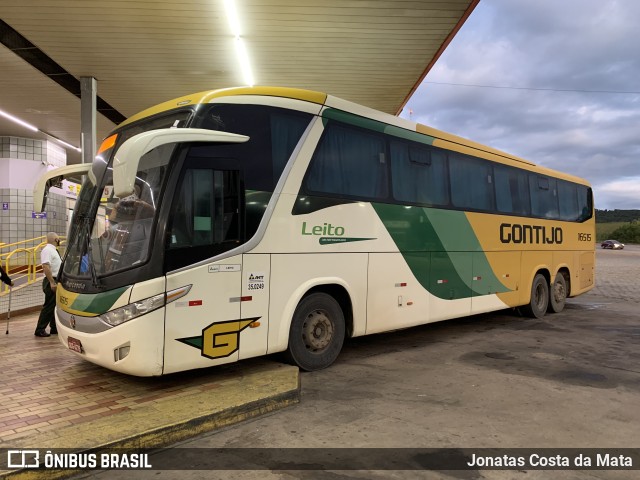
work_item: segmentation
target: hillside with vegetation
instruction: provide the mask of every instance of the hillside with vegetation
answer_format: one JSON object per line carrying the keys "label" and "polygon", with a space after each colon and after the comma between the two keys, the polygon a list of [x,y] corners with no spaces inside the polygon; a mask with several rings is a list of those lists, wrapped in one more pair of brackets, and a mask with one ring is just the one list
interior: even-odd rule
{"label": "hillside with vegetation", "polygon": [[640,210],[596,210],[596,237],[597,241],[602,241],[606,239],[614,239],[624,243],[640,244]]}
{"label": "hillside with vegetation", "polygon": [[596,222],[599,223],[626,222],[640,221],[640,210],[617,210],[619,209],[611,210],[601,210],[595,209],[596,218]]}

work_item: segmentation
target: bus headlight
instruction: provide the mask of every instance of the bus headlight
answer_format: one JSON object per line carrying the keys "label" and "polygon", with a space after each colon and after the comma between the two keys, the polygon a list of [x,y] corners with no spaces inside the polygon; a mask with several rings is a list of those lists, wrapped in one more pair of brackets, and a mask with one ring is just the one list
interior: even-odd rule
{"label": "bus headlight", "polygon": [[108,312],[100,316],[103,321],[112,326],[116,326],[140,316],[153,311],[165,305],[165,294],[164,293],[135,302],[134,302],[125,306]]}
{"label": "bus headlight", "polygon": [[191,285],[190,285],[167,292],[166,297],[164,293],[134,302],[114,310],[102,314],[99,318],[111,326],[116,326],[158,309],[171,302],[185,295],[189,292]]}

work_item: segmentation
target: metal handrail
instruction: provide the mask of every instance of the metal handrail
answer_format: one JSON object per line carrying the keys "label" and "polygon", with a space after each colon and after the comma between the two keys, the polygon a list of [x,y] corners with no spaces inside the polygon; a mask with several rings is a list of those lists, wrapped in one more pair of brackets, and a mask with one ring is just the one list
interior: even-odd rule
{"label": "metal handrail", "polygon": [[[35,283],[37,278],[38,270],[40,266],[37,261],[37,253],[47,244],[46,240],[46,236],[43,236],[6,245],[0,245],[0,249],[33,242],[40,240],[38,244],[34,246],[26,248],[22,247],[16,248],[8,252],[0,253],[0,265],[2,265],[7,273],[11,275],[13,283],[26,277],[28,281],[20,286],[29,285]],[[20,253],[25,253],[26,263],[20,264],[11,269],[11,258]],[[9,286],[0,282],[0,296],[5,296],[9,291]],[[65,237],[60,237],[61,241]],[[16,278],[16,272],[18,275]]]}

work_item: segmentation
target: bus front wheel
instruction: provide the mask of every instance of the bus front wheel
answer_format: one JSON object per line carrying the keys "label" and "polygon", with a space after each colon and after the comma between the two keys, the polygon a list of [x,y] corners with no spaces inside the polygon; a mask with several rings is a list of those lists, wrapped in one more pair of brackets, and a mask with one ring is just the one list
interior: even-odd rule
{"label": "bus front wheel", "polygon": [[550,289],[548,311],[554,313],[559,313],[564,309],[566,301],[567,295],[567,284],[566,280],[564,276],[561,272],[558,272],[555,278],[554,284]]}
{"label": "bus front wheel", "polygon": [[547,310],[549,301],[549,286],[546,279],[543,275],[538,273],[534,278],[532,285],[530,303],[524,307],[524,310],[527,315],[534,318],[542,318],[545,314]]}
{"label": "bus front wheel", "polygon": [[317,292],[309,295],[301,300],[294,313],[289,336],[289,343],[287,354],[289,360],[303,370],[308,371],[320,370],[329,366],[334,362],[341,350],[345,335],[345,326],[344,315],[340,306],[334,298],[325,293]]}

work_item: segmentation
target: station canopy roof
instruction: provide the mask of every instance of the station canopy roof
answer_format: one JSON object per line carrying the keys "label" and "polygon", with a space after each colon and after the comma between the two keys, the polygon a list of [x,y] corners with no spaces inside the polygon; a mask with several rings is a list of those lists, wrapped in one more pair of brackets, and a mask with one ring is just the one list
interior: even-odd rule
{"label": "station canopy roof", "polygon": [[[3,0],[0,14],[0,136],[52,139],[44,134],[30,131],[1,115],[8,113],[72,145],[80,146],[80,77],[96,77],[98,98],[97,143],[122,120],[146,108],[170,99],[200,91],[248,84],[239,60],[237,35],[245,46],[255,85],[296,87],[324,92],[392,114],[397,114],[480,0],[321,0],[235,0],[236,22],[230,22],[225,0],[56,0]],[[80,153],[67,149],[68,163],[80,163]]]}

